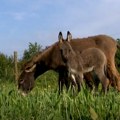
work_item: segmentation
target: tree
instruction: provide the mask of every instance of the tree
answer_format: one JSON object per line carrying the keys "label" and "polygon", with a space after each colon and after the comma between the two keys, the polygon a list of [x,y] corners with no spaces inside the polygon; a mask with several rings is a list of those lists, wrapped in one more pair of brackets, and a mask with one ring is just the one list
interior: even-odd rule
{"label": "tree", "polygon": [[22,60],[28,60],[32,57],[37,53],[41,51],[42,51],[42,46],[37,44],[37,42],[33,43],[30,42],[28,47],[29,48],[24,51]]}

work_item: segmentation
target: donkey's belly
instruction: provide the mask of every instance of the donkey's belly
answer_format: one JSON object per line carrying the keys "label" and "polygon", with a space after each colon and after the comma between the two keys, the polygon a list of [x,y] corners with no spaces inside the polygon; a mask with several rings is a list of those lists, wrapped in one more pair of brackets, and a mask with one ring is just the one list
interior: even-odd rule
{"label": "donkey's belly", "polygon": [[93,71],[94,67],[95,66],[90,66],[92,67],[87,67],[83,69],[83,73],[85,73]]}

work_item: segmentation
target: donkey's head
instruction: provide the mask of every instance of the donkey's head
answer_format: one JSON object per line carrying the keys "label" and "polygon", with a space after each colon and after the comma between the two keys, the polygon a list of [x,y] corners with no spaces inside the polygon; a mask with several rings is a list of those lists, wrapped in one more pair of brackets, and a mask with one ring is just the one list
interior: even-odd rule
{"label": "donkey's head", "polygon": [[58,37],[60,46],[61,55],[65,63],[66,61],[67,63],[67,60],[71,57],[69,56],[73,57],[75,54],[75,53],[70,44],[70,42],[72,38],[72,36],[70,32],[68,30],[67,35],[67,36],[66,40],[64,40],[61,32],[60,32]]}
{"label": "donkey's head", "polygon": [[31,64],[26,64],[23,71],[22,72],[19,77],[18,82],[18,89],[22,91],[19,91],[23,93],[21,94],[24,95],[26,94],[33,89],[34,85],[34,81],[35,79],[34,75],[36,67],[36,64],[29,63]]}

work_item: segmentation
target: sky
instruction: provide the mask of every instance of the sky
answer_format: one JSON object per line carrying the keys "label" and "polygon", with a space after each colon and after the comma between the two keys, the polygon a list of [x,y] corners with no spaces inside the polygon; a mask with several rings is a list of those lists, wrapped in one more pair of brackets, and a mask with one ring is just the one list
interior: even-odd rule
{"label": "sky", "polygon": [[23,53],[25,49],[28,49],[29,42],[34,43],[36,42],[44,47],[47,46],[51,45],[57,41],[58,41],[58,35],[59,31],[62,31],[64,38],[66,38],[66,34],[68,30],[70,31],[73,37],[73,38],[82,37],[86,37],[100,34],[104,34],[109,35],[115,39],[120,38],[120,0],[0,0],[0,52],[5,54],[8,55],[12,55],[14,51],[18,52],[19,57],[22,57]]}

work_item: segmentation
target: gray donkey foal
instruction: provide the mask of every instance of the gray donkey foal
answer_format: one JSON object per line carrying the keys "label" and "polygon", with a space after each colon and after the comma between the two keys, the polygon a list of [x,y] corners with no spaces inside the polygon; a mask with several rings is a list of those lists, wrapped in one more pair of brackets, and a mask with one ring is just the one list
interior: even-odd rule
{"label": "gray donkey foal", "polygon": [[107,88],[109,83],[109,81],[106,76],[105,73],[105,71],[107,63],[106,57],[102,51],[96,48],[89,48],[85,50],[81,53],[74,51],[69,43],[72,38],[72,36],[70,32],[68,31],[67,35],[67,39],[65,40],[63,39],[62,34],[63,33],[59,34],[60,48],[62,57],[65,63],[68,70],[68,74],[69,78],[72,78],[72,83],[76,84],[77,81],[78,89],[79,92],[82,84],[83,86],[83,75],[84,73],[94,71],[94,72],[97,76],[101,82],[102,84],[103,91],[106,93],[107,92]]}

